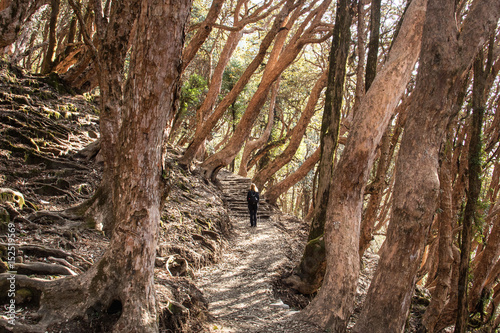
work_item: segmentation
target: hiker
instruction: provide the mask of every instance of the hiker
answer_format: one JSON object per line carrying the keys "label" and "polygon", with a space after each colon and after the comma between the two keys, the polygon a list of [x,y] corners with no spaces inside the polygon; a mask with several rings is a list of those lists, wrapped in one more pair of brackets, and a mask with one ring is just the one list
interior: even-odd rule
{"label": "hiker", "polygon": [[258,190],[255,184],[252,183],[250,189],[247,194],[247,201],[250,214],[250,219],[251,227],[256,227],[257,221],[257,211],[259,199],[259,195]]}

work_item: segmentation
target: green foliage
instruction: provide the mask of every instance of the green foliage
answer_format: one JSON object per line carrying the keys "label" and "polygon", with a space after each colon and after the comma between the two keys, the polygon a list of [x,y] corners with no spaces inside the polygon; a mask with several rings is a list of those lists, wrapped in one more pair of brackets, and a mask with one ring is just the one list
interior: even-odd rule
{"label": "green foliage", "polygon": [[[245,69],[245,65],[237,59],[232,59],[227,66],[223,74],[220,99],[231,91],[236,84],[240,77],[243,73]],[[246,95],[249,88],[245,88],[240,95],[228,110],[231,114],[234,110],[236,116],[236,120],[239,119],[245,110],[246,100]],[[233,121],[233,119],[229,119],[228,121]]]}
{"label": "green foliage", "polygon": [[181,89],[180,100],[180,113],[185,114],[193,113],[197,108],[201,102],[204,94],[207,89],[207,81],[201,76],[197,74],[192,74],[189,78],[183,85]]}

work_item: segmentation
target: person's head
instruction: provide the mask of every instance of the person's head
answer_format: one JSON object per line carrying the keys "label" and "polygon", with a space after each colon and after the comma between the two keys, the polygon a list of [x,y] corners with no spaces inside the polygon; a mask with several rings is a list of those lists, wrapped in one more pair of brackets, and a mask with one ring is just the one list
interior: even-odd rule
{"label": "person's head", "polygon": [[252,182],[250,189],[251,191],[258,192],[258,190],[255,184],[253,183]]}

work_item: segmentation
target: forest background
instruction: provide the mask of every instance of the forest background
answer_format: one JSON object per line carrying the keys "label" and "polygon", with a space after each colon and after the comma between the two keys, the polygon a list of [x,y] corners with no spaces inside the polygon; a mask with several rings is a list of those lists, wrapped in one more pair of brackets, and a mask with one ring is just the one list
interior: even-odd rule
{"label": "forest background", "polygon": [[[287,281],[304,294],[318,294],[302,316],[336,332],[343,331],[352,312],[360,259],[365,251],[379,251],[381,259],[355,332],[398,331],[404,326],[415,283],[429,288],[433,296],[423,320],[430,332],[455,324],[457,333],[465,331],[468,322],[494,331],[500,324],[497,307],[500,302],[500,200],[499,30],[500,6],[497,1],[414,1],[410,3],[371,1],[286,0],[278,1],[223,0],[164,3],[153,1],[5,1],[0,2],[2,34],[0,45],[7,60],[37,74],[56,75],[75,92],[100,101],[101,138],[92,146],[104,162],[103,182],[84,210],[112,239],[108,256],[118,257],[119,241],[130,240],[130,258],[143,257],[146,274],[118,284],[123,287],[152,279],[147,266],[155,249],[153,241],[143,253],[138,250],[157,233],[155,224],[163,192],[160,179],[166,169],[161,160],[162,149],[169,145],[186,149],[177,163],[215,182],[218,172],[225,167],[254,181],[269,202],[312,223],[304,257]],[[133,300],[124,311],[132,318],[143,310],[155,317],[154,295],[142,300],[143,286],[121,298]],[[105,260],[77,283],[84,290],[95,284],[94,278],[99,271],[115,272],[124,269]],[[137,220],[146,217],[149,226],[139,242],[132,236]],[[120,323],[121,330],[138,324],[132,319]],[[146,194],[132,194],[135,180]],[[149,178],[134,177],[138,170],[148,170]],[[149,157],[134,161],[145,150]],[[145,139],[139,133],[155,133]],[[98,286],[108,291],[109,282]],[[114,208],[103,210],[103,202]]]}

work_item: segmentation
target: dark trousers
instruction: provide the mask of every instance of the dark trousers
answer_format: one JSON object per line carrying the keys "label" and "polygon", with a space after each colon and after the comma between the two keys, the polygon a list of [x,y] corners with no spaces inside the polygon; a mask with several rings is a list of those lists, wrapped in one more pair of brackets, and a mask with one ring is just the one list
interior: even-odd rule
{"label": "dark trousers", "polygon": [[257,210],[258,206],[256,205],[249,205],[248,208],[249,208],[250,216],[250,220],[251,226],[256,226],[257,222]]}

